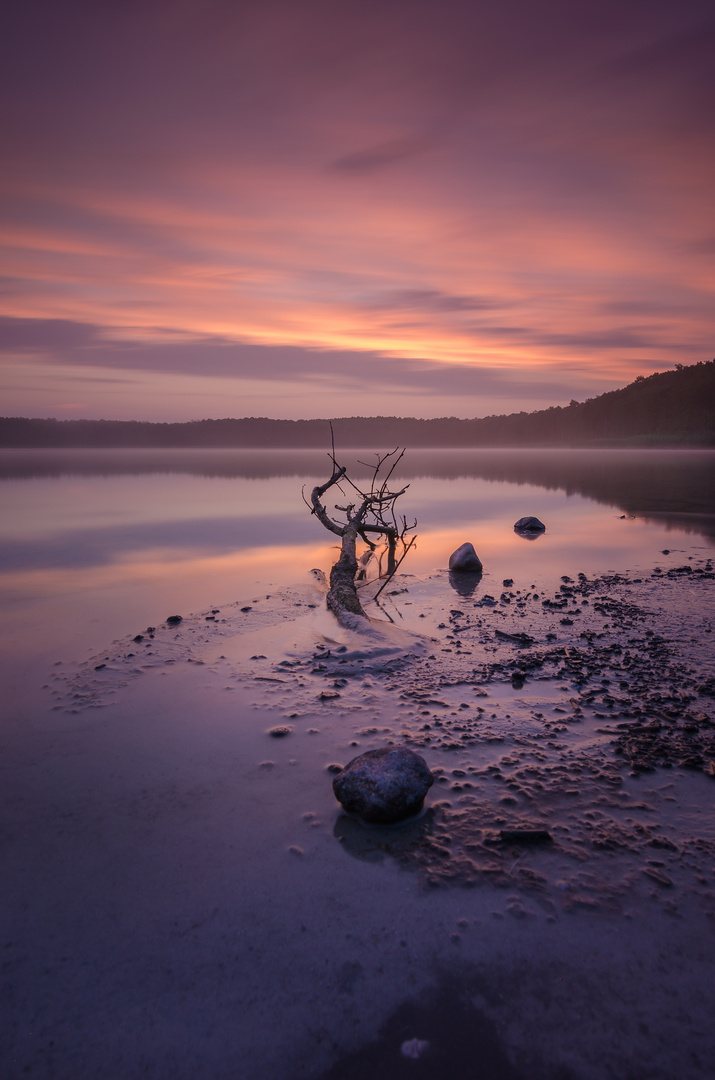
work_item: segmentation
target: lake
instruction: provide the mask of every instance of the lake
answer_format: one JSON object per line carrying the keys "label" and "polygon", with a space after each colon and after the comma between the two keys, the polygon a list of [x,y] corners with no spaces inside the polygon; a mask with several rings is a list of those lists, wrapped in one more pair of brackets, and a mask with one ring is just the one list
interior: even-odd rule
{"label": "lake", "polygon": [[[4,451],[0,457],[0,490],[4,510],[0,534],[0,597],[8,614],[2,646],[14,665],[43,656],[69,660],[124,632],[161,620],[175,609],[183,613],[247,595],[253,588],[299,581],[315,566],[328,570],[334,549],[331,540],[303,503],[301,493],[329,476],[327,455],[312,451],[179,450],[82,450],[74,451]],[[446,565],[451,550],[471,539],[492,578],[652,567],[663,548],[711,550],[715,539],[715,454],[707,451],[476,451],[422,450],[407,453],[395,477],[411,486],[401,501],[402,513],[417,521],[417,545],[402,569],[418,576]],[[533,513],[547,523],[547,533],[532,544],[512,532],[514,520]],[[373,457],[354,451],[341,457],[363,479],[368,473],[356,463]]]}
{"label": "lake", "polygon": [[[706,1080],[715,1047],[708,1007],[715,912],[715,744],[712,738],[712,558],[715,553],[715,453],[708,451],[414,451],[400,462],[401,512],[417,522],[417,540],[365,635],[337,627],[311,570],[328,571],[337,549],[300,495],[330,476],[328,456],[315,451],[4,451],[0,456],[3,719],[4,991],[9,1022],[0,1043],[6,1074],[73,1080],[129,1077],[287,1080],[417,1076],[472,1080],[476,1058],[494,1080],[543,1077],[595,1080],[615,1075]],[[426,757],[435,779],[423,817],[402,827],[372,832],[339,812],[330,773],[364,750],[400,741]],[[450,552],[469,539],[484,562],[484,575],[465,583],[446,572]],[[551,834],[548,848],[506,847],[499,831],[530,826]],[[368,476],[369,451],[337,455],[358,482]],[[538,515],[547,531],[528,540],[512,527],[521,516]]]}

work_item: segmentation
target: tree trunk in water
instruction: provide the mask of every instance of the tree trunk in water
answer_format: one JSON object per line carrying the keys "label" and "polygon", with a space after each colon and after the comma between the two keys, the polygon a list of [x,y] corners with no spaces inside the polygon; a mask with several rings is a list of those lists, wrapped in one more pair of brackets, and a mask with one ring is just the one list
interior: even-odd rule
{"label": "tree trunk in water", "polygon": [[[330,585],[327,597],[327,606],[339,619],[346,614],[367,618],[360,602],[356,581],[361,564],[363,568],[360,576],[364,579],[366,561],[379,546],[370,540],[368,534],[376,534],[387,543],[388,576],[378,593],[385,587],[412,544],[405,545],[404,536],[413,526],[407,526],[406,519],[402,519],[403,527],[400,532],[394,513],[394,503],[406,491],[407,485],[398,491],[390,490],[388,483],[396,465],[402,458],[404,451],[395,450],[388,454],[377,457],[368,491],[363,491],[346,476],[346,466],[339,466],[335,458],[334,450],[329,456],[332,463],[332,473],[327,482],[312,489],[310,503],[304,494],[305,502],[327,530],[342,538],[340,556],[330,571]],[[341,480],[352,488],[349,497],[359,496],[360,501],[333,507],[341,515],[336,519],[329,515],[322,501],[324,495],[335,485],[342,494]],[[369,549],[358,564],[356,552],[358,537],[364,541]],[[398,540],[403,544],[404,552],[400,560],[395,557]],[[380,557],[379,576],[382,577],[382,551]]]}
{"label": "tree trunk in water", "polygon": [[327,597],[327,606],[339,619],[341,612],[346,611],[361,616],[365,615],[358,597],[355,581],[358,565],[356,556],[357,526],[351,523],[347,525],[342,536],[340,557],[333,566],[330,573],[330,587]]}

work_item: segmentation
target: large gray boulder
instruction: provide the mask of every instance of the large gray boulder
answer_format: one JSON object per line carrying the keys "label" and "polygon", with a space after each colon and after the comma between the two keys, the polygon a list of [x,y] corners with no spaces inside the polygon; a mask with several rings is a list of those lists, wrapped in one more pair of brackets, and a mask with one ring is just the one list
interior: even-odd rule
{"label": "large gray boulder", "polygon": [[424,759],[419,755],[404,747],[387,747],[366,752],[352,760],[333,780],[334,794],[345,810],[372,824],[394,824],[413,816],[421,810],[427,792],[435,781]]}
{"label": "large gray boulder", "polygon": [[537,518],[533,516],[527,516],[519,519],[514,525],[514,529],[521,532],[542,532],[546,530],[546,526]]}
{"label": "large gray boulder", "polygon": [[472,573],[480,573],[483,569],[483,564],[477,555],[473,546],[470,542],[466,542],[453,552],[449,559],[449,570],[452,571]]}

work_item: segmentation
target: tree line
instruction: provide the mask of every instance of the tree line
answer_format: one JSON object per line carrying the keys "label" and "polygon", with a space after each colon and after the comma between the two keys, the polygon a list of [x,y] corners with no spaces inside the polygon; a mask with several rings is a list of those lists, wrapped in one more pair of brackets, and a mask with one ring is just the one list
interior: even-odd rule
{"label": "tree line", "polygon": [[[430,420],[389,416],[333,418],[336,444],[342,447],[389,446],[436,447],[596,446],[601,445],[661,446],[680,445],[715,447],[715,360],[637,378],[625,387],[582,402],[535,411],[471,419],[448,417]],[[60,420],[52,418],[0,417],[0,447],[38,447],[55,448],[108,447],[167,448],[171,447],[324,448],[329,440],[328,420],[277,420],[268,418],[208,419],[179,423],[103,420]]]}

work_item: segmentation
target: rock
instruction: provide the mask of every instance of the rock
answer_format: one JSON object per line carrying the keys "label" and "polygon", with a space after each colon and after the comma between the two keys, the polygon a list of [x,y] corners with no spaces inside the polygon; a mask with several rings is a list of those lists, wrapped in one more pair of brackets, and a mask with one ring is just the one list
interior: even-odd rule
{"label": "rock", "polygon": [[268,734],[274,738],[283,738],[291,734],[292,730],[292,727],[285,725],[280,725],[268,729]]}
{"label": "rock", "polygon": [[552,835],[545,829],[516,828],[514,829],[501,829],[499,835],[499,840],[504,843],[528,845],[547,844],[552,843]]}
{"label": "rock", "polygon": [[387,747],[366,752],[352,760],[333,781],[334,794],[345,810],[356,815],[366,822],[376,824],[393,824],[413,816],[421,810],[427,792],[434,782],[432,774],[421,756],[404,747]]}
{"label": "rock", "polygon": [[402,1043],[400,1049],[402,1056],[411,1059],[416,1060],[423,1056],[428,1050],[431,1044],[426,1040],[421,1040],[417,1038],[413,1038]]}
{"label": "rock", "polygon": [[178,625],[182,620],[183,622],[183,617],[179,615],[173,615],[166,618],[166,623],[170,625]]}
{"label": "rock", "polygon": [[515,643],[524,647],[532,645],[536,639],[523,632],[519,632],[509,633],[495,629],[495,636]]}
{"label": "rock", "polygon": [[483,568],[483,564],[477,555],[473,546],[470,542],[466,542],[452,553],[449,559],[449,570],[461,572],[480,573]]}
{"label": "rock", "polygon": [[546,530],[546,526],[537,518],[532,516],[527,516],[519,519],[514,525],[514,529],[521,532],[542,532]]}

